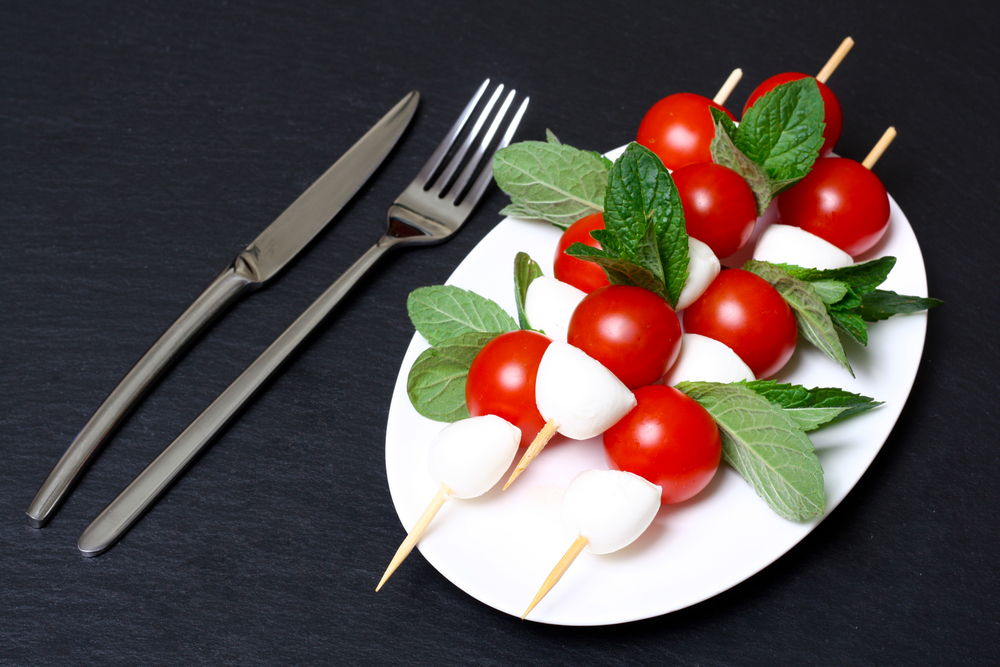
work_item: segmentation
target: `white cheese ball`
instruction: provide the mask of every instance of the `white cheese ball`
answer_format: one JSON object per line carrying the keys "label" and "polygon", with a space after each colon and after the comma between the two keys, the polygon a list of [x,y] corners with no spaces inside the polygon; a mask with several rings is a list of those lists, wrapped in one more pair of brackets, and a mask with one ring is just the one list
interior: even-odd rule
{"label": "white cheese ball", "polygon": [[562,504],[562,522],[573,537],[583,536],[588,539],[586,550],[592,553],[603,554],[614,552],[630,544],[642,534],[653,520],[661,504],[661,487],[653,484],[641,477],[627,472],[607,470],[588,470],[580,473],[571,481],[564,494]]}
{"label": "white cheese ball", "polygon": [[688,278],[678,298],[678,302],[675,310],[683,310],[700,297],[715,278],[720,273],[721,267],[720,261],[708,245],[690,236],[688,237],[689,245]]}
{"label": "white cheese ball", "polygon": [[554,340],[566,342],[570,318],[580,302],[587,294],[573,286],[553,278],[542,276],[534,279],[529,285],[524,302],[525,315],[531,327],[541,331]]}
{"label": "white cheese ball", "polygon": [[448,425],[442,430],[431,444],[428,459],[428,468],[432,478],[448,486],[456,498],[473,498],[486,493],[502,478],[513,461],[519,446],[521,435],[520,429],[494,414],[465,419]]}
{"label": "white cheese ball", "polygon": [[555,341],[548,346],[540,362],[536,378],[536,405],[545,421],[554,421],[558,432],[572,439],[583,440],[601,434],[625,415],[637,404],[631,392],[611,371],[579,349],[568,344]]}
{"label": "white cheese ball", "polygon": [[767,228],[761,235],[754,250],[753,259],[773,263],[791,264],[805,268],[813,268],[822,270],[842,268],[854,264],[853,258],[847,253],[824,239],[795,226],[775,224]]}
{"label": "white cheese ball", "polygon": [[697,334],[684,333],[681,337],[681,352],[676,362],[664,378],[664,384],[672,386],[684,381],[694,381],[728,383],[744,380],[751,381],[755,379],[753,372],[733,350],[722,342]]}

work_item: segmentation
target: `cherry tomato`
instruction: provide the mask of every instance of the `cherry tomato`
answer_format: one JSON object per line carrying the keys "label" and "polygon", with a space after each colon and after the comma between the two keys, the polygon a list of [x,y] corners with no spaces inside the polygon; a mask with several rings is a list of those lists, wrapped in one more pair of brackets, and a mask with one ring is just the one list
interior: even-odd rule
{"label": "cherry tomato", "polygon": [[558,242],[554,258],[554,277],[558,280],[565,282],[587,293],[610,284],[606,275],[598,264],[567,255],[565,251],[571,244],[578,242],[598,249],[601,245],[590,235],[591,231],[605,228],[602,213],[595,213],[578,220],[565,230]]}
{"label": "cherry tomato", "polygon": [[715,134],[715,124],[709,108],[713,107],[722,110],[735,121],[730,112],[710,99],[691,93],[678,93],[661,99],[648,110],[640,124],[637,135],[637,142],[657,154],[668,169],[675,170],[693,162],[711,162],[710,144]]}
{"label": "cherry tomato", "polygon": [[747,364],[758,379],[764,379],[778,372],[792,356],[797,340],[797,324],[792,310],[777,291],[766,281],[753,273],[737,269],[729,269],[721,272],[699,299],[685,310],[684,325],[686,332],[703,335],[726,344]]}
{"label": "cherry tomato", "polygon": [[[829,154],[837,142],[841,134],[843,123],[843,115],[841,106],[837,98],[827,85],[817,80],[820,93],[824,103],[825,113],[824,121],[825,127],[823,132],[824,142],[820,151],[820,156],[825,156]],[[772,76],[760,84],[751,94],[744,108],[743,115],[759,98],[779,85],[793,81],[811,77],[807,74],[792,72]]]}
{"label": "cherry tomato", "polygon": [[672,504],[687,500],[702,490],[713,478],[721,459],[721,438],[719,430],[709,413],[697,402],[673,387],[661,385],[650,385],[634,391],[637,406],[603,434],[603,440],[609,467],[638,475],[662,487],[661,503]]}
{"label": "cherry tomato", "polygon": [[545,351],[552,339],[533,331],[519,330],[502,334],[485,345],[476,356],[470,367],[466,383],[466,403],[471,416],[490,414],[501,417],[521,429],[521,447],[528,446],[545,424],[535,404],[535,383],[538,366]]}
{"label": "cherry tomato", "polygon": [[672,176],[682,202],[687,230],[689,235],[709,246],[718,258],[728,257],[743,247],[752,235],[757,215],[756,202],[752,191],[743,178],[732,169],[710,162],[689,164],[675,171]]}
{"label": "cherry tomato", "polygon": [[860,163],[844,158],[818,159],[809,174],[797,184],[778,197],[778,218],[781,223],[796,226],[824,239],[855,257],[867,251],[879,241],[888,227],[890,208],[887,192],[878,177]]}
{"label": "cherry tomato", "polygon": [[644,288],[622,285],[613,285],[593,291],[582,300],[572,315],[568,330],[568,343],[582,350],[610,370],[630,389],[650,384],[661,378],[675,361],[680,351],[681,330],[677,316],[667,302],[660,296]]}

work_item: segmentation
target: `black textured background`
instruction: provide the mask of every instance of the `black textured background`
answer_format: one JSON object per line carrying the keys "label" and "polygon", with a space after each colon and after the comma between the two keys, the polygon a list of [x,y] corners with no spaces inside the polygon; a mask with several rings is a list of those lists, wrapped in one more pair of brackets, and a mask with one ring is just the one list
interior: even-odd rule
{"label": "black textured background", "polygon": [[[998,8],[993,2],[912,3],[844,0],[838,3],[686,2],[229,2],[213,0],[129,3],[0,1],[0,665],[384,665],[555,665],[998,664],[1000,627],[997,413],[998,146]],[[384,592],[372,590],[403,532],[390,502],[383,465],[384,430],[392,386],[411,331],[403,304],[412,288],[441,282],[496,222],[504,198],[494,189],[465,229],[446,246],[396,253],[364,280],[312,340],[132,531],[102,558],[82,559],[75,543],[88,522],[382,232],[385,207],[413,176],[478,83],[489,75],[533,97],[519,138],[542,138],[548,126],[571,145],[605,151],[630,141],[646,108],[665,94],[687,90],[711,96],[736,65],[746,72],[729,105],[738,110],[757,81],[785,69],[816,72],[846,34],[858,43],[830,81],[846,112],[839,152],[860,160],[890,123],[901,133],[876,170],[911,221],[924,251],[931,293],[948,303],[931,314],[922,366],[908,404],[883,450],[851,494],[811,535],[773,565],[732,590],[678,613],[617,627],[576,630],[518,621],[468,598],[414,553]],[[325,234],[271,286],[235,306],[172,370],[120,430],[46,529],[28,528],[23,512],[52,465],[120,377],[229,260],[410,88],[422,92],[422,107],[396,152]]]}

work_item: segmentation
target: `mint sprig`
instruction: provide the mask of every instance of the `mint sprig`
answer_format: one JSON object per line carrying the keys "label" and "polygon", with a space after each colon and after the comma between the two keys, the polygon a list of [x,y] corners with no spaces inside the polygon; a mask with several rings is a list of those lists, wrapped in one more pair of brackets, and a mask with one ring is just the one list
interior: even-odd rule
{"label": "mint sprig", "polygon": [[412,322],[417,330],[433,346],[420,354],[410,370],[407,380],[407,394],[418,413],[436,421],[453,422],[469,416],[465,401],[465,385],[471,363],[482,347],[498,335],[519,329],[517,323],[496,303],[473,292],[454,286],[440,285],[420,288],[411,292],[407,300],[407,308]]}
{"label": "mint sprig", "polygon": [[716,135],[710,146],[714,162],[733,169],[743,176],[754,193],[759,216],[776,195],[792,186],[809,173],[822,148],[825,110],[816,80],[810,77],[782,84],[761,97],[744,115],[738,127],[722,110],[710,109],[716,125]]}
{"label": "mint sprig", "polygon": [[738,471],[760,497],[779,515],[793,521],[809,521],[825,512],[826,500],[822,467],[811,442],[799,424],[780,407],[745,385],[701,382],[682,382],[676,387],[707,409],[721,431],[723,458]]}
{"label": "mint sprig", "polygon": [[604,199],[610,161],[595,152],[581,150],[563,144],[549,131],[547,142],[529,141],[515,143],[496,152],[493,162],[493,176],[499,187],[510,196],[511,202],[500,214],[518,217],[544,219],[564,229],[580,218],[604,210]]}
{"label": "mint sprig", "polygon": [[941,305],[942,301],[930,298],[899,295],[894,292],[876,289],[888,276],[896,261],[895,257],[888,256],[838,269],[821,270],[752,260],[746,263],[743,268],[765,279],[780,292],[795,313],[800,333],[825,353],[850,371],[838,332],[842,332],[863,346],[868,342],[867,323],[885,319],[893,315],[916,312]]}
{"label": "mint sprig", "polygon": [[600,250],[580,243],[572,244],[566,251],[571,256],[595,262],[603,268],[613,284],[637,285],[658,293],[674,307],[687,278],[688,241],[680,197],[668,171],[654,153],[633,141],[614,163],[609,174],[605,197],[604,230],[596,230],[591,234],[602,246]]}

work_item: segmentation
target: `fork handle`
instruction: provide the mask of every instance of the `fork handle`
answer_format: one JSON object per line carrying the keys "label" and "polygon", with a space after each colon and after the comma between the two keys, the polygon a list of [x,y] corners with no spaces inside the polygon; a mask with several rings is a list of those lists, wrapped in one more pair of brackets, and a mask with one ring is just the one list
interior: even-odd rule
{"label": "fork handle", "polygon": [[387,250],[396,244],[394,239],[382,237],[314,302],[200,415],[92,522],[80,537],[78,547],[84,556],[96,556],[108,549],[127,531],[185,469],[227,422],[231,420],[243,405],[322,320],[326,317],[353,286]]}
{"label": "fork handle", "polygon": [[45,480],[26,512],[30,526],[40,528],[47,523],[68,491],[96,452],[106,441],[156,379],[214,318],[246,291],[257,285],[240,271],[241,266],[237,260],[214,280],[186,311],[167,329],[120,382],[76,437]]}

